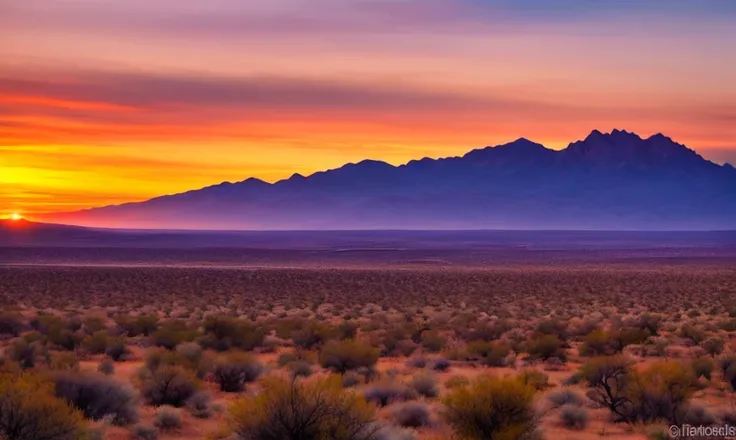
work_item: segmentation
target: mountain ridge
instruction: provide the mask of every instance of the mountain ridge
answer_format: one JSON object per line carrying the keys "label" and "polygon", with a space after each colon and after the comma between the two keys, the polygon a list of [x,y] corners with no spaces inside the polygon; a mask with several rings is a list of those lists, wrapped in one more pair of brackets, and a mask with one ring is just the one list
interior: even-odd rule
{"label": "mountain ridge", "polygon": [[597,229],[640,229],[650,224],[655,228],[727,229],[736,225],[736,171],[731,165],[719,165],[705,159],[696,152],[660,133],[645,138],[617,128],[608,134],[594,129],[585,139],[571,143],[563,150],[553,150],[525,138],[504,144],[471,150],[463,155],[435,159],[424,158],[397,165],[369,159],[304,176],[299,174],[271,183],[253,177],[237,182],[226,182],[176,194],[166,195],[143,201],[50,215],[50,219],[74,224],[149,227],[158,224],[205,228],[269,229],[402,228],[506,228],[513,225],[534,229],[576,229],[587,226]]}

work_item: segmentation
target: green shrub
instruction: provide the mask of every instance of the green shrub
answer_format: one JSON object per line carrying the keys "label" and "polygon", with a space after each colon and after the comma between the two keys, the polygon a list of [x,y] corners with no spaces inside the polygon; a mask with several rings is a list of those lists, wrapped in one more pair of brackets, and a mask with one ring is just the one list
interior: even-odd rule
{"label": "green shrub", "polygon": [[210,317],[205,320],[204,327],[204,335],[199,342],[205,348],[210,348],[219,351],[225,351],[235,348],[246,350],[252,350],[262,344],[265,334],[265,330],[261,327],[256,327],[248,321],[226,317]]}
{"label": "green shrub", "polygon": [[452,389],[444,399],[445,409],[444,417],[451,426],[459,439],[470,440],[520,439],[533,435],[537,428],[537,419],[532,406],[535,389],[516,378],[480,377],[468,386],[463,386]]}
{"label": "green shrub", "polygon": [[549,376],[543,372],[533,369],[526,369],[519,374],[518,379],[523,383],[532,386],[536,390],[541,390],[546,389],[549,385]]}
{"label": "green shrub", "polygon": [[352,440],[375,440],[380,427],[374,424],[375,411],[366,401],[354,393],[342,389],[340,376],[332,376],[325,379],[300,381],[296,380],[289,381],[278,377],[269,377],[263,380],[263,391],[256,397],[249,396],[240,398],[229,408],[229,427],[239,438],[296,440],[309,439]]}
{"label": "green shrub", "polygon": [[75,371],[79,369],[79,360],[74,353],[66,352],[53,352],[49,354],[49,368],[53,370],[66,370]]}
{"label": "green shrub", "polygon": [[194,417],[203,419],[210,418],[213,412],[211,402],[211,397],[209,393],[205,391],[197,391],[186,403],[186,407],[188,410]]}
{"label": "green shrub", "polygon": [[325,368],[332,369],[337,372],[342,373],[362,367],[372,368],[376,363],[379,357],[379,350],[369,345],[353,339],[354,340],[331,341],[323,346],[320,352],[319,357],[320,364]]}
{"label": "green shrub", "polygon": [[105,354],[115,361],[120,361],[124,359],[130,352],[127,347],[125,339],[121,337],[114,338],[108,338],[105,350]]}
{"label": "green shrub", "polygon": [[438,331],[434,330],[430,330],[422,333],[421,338],[421,345],[426,349],[431,352],[438,352],[442,350],[445,346],[447,341],[445,337],[441,335]]}
{"label": "green shrub", "polygon": [[556,336],[552,335],[544,335],[528,341],[526,350],[531,359],[538,359],[545,360],[555,357],[563,361],[563,363],[566,359],[566,353],[563,346],[563,342]]}
{"label": "green shrub", "polygon": [[116,323],[129,337],[133,337],[141,335],[145,336],[149,336],[157,330],[159,319],[157,316],[149,315],[142,315],[135,317],[123,316],[116,318]]}
{"label": "green shrub", "polygon": [[108,335],[106,331],[101,330],[94,333],[83,340],[82,345],[85,349],[85,350],[91,354],[103,354],[107,348]]}
{"label": "green shrub", "polygon": [[134,440],[157,440],[158,436],[156,428],[152,426],[144,425],[135,425],[131,430],[131,438]]}
{"label": "green shrub", "polygon": [[54,395],[54,385],[33,373],[26,372],[18,375],[4,373],[0,373],[0,438],[8,440],[26,440],[37,439],[60,440],[78,440],[84,438],[86,427],[81,413]]}
{"label": "green shrub", "polygon": [[247,353],[239,352],[231,352],[219,358],[215,363],[213,374],[216,381],[223,392],[239,392],[243,390],[246,383],[254,382],[259,377],[263,370],[263,366],[258,361],[255,357]]}
{"label": "green shrub", "polygon": [[484,365],[496,367],[506,366],[508,358],[511,352],[511,349],[508,344],[498,341],[488,342],[481,340],[477,340],[468,344],[467,349],[468,353],[475,359],[479,359]]}
{"label": "green shrub", "polygon": [[4,311],[0,313],[0,335],[18,336],[24,328],[24,321],[21,313]]}

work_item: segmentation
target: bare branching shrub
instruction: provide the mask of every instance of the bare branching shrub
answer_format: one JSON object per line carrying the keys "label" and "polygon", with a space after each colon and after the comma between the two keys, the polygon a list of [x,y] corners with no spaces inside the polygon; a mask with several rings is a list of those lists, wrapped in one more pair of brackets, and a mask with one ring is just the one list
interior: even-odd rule
{"label": "bare branching shrub", "polygon": [[532,406],[535,391],[533,387],[526,385],[516,378],[480,377],[469,385],[455,388],[445,397],[445,418],[454,430],[458,438],[470,440],[498,439],[505,438],[521,439],[530,438],[535,434],[537,427],[537,419]]}
{"label": "bare branching shrub", "polygon": [[56,396],[64,399],[84,413],[85,417],[94,420],[100,420],[108,417],[115,425],[127,425],[139,421],[138,406],[138,396],[134,389],[129,385],[121,383],[104,375],[91,373],[60,372],[52,375],[52,380],[55,384]]}
{"label": "bare branching shrub", "polygon": [[252,439],[272,439],[295,440],[325,438],[336,440],[375,440],[380,427],[374,423],[374,409],[363,399],[356,394],[344,390],[339,376],[332,376],[326,379],[310,380],[287,380],[275,377],[268,377],[263,382],[263,392],[255,397],[241,397],[230,408],[229,424],[232,431],[241,438]]}
{"label": "bare branching shrub", "polygon": [[0,438],[11,440],[26,440],[37,439],[60,440],[77,440],[84,437],[85,427],[82,413],[70,406],[62,399],[57,398],[54,394],[54,385],[33,373],[26,372],[17,375],[5,373],[0,373]]}
{"label": "bare branching shrub", "polygon": [[664,421],[673,424],[679,424],[693,390],[694,376],[691,371],[679,363],[662,361],[654,364],[642,371],[637,371],[631,368],[627,359],[620,356],[594,358],[583,366],[581,373],[591,389],[588,395],[594,402],[609,409],[615,417],[615,421],[628,423]]}
{"label": "bare branching shrub", "polygon": [[198,383],[192,373],[179,366],[167,366],[160,367],[153,371],[146,377],[141,386],[141,392],[147,403],[154,406],[169,405],[176,407],[182,407],[186,402],[198,390]]}
{"label": "bare branching shrub", "polygon": [[215,363],[213,373],[215,380],[219,385],[221,391],[228,392],[238,392],[243,390],[246,383],[254,382],[259,377],[263,370],[263,367],[254,356],[243,352],[231,352],[220,357]]}

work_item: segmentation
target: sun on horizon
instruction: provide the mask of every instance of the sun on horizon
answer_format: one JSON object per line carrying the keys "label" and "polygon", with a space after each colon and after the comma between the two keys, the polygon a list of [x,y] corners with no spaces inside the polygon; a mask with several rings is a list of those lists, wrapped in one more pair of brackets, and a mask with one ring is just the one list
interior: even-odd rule
{"label": "sun on horizon", "polygon": [[16,212],[15,212],[10,215],[10,220],[15,221],[17,221],[22,220],[23,216]]}

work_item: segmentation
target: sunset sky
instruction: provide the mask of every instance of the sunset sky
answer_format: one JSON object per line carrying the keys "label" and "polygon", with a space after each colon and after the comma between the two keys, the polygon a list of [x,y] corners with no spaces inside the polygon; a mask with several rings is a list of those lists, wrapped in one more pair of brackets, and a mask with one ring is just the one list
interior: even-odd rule
{"label": "sunset sky", "polygon": [[0,0],[0,216],[70,210],[135,200],[253,176],[271,181],[371,158],[398,164],[414,158],[459,155],[473,148],[507,142],[522,136],[558,149],[594,130],[622,128],[647,136],[660,131],[719,163],[736,160],[736,0]]}

